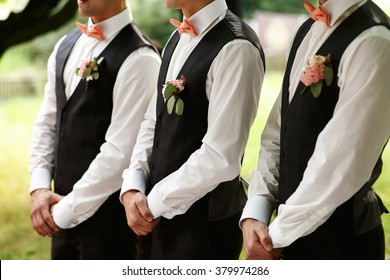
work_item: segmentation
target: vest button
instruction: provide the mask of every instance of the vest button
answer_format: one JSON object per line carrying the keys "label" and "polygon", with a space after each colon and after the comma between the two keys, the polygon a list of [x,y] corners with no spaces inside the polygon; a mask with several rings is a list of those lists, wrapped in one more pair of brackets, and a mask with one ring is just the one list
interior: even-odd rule
{"label": "vest button", "polygon": [[284,134],[287,130],[287,126],[285,124],[283,127],[283,132]]}
{"label": "vest button", "polygon": [[162,124],[162,119],[160,118],[157,119],[157,124],[160,125]]}
{"label": "vest button", "polygon": [[280,176],[279,180],[280,182],[284,182],[285,181],[285,177],[284,176]]}

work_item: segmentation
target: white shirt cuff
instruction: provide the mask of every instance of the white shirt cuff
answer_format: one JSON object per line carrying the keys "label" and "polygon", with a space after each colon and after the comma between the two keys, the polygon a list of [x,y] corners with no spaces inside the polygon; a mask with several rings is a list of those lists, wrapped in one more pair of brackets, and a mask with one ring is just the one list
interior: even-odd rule
{"label": "white shirt cuff", "polygon": [[55,222],[59,227],[64,229],[68,228],[72,228],[78,225],[79,221],[74,217],[76,216],[69,205],[70,205],[69,201],[71,194],[69,194],[59,201],[59,203],[54,205],[53,210],[53,218]]}
{"label": "white shirt cuff", "polygon": [[242,223],[244,219],[249,218],[255,219],[264,223],[268,225],[273,211],[272,204],[267,198],[260,196],[252,196],[254,197],[249,197],[242,214],[239,223],[240,228],[242,228]]}
{"label": "white shirt cuff", "polygon": [[148,196],[147,198],[148,206],[149,209],[153,215],[155,219],[161,216],[162,216],[168,219],[172,219],[175,215],[185,213],[185,209],[182,213],[180,210],[178,211],[169,207],[164,204],[162,200],[158,197],[157,192],[152,190]]}
{"label": "white shirt cuff", "polygon": [[120,200],[122,204],[122,195],[126,192],[130,190],[137,190],[143,193],[145,193],[146,189],[146,180],[143,173],[139,171],[135,170],[130,170],[128,169],[123,172],[123,181],[120,194]]}
{"label": "white shirt cuff", "polygon": [[272,224],[269,227],[269,235],[271,236],[274,249],[275,248],[281,248],[289,246],[294,240],[287,234],[282,234],[282,232],[281,232],[277,222],[274,220]]}
{"label": "white shirt cuff", "polygon": [[52,177],[51,173],[49,170],[42,168],[36,168],[38,169],[34,169],[31,175],[30,184],[30,193],[38,189],[46,188],[44,189],[50,189]]}

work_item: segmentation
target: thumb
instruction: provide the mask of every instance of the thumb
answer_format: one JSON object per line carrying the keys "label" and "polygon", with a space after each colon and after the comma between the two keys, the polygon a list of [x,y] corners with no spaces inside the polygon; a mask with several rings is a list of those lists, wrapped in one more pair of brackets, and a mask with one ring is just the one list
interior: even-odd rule
{"label": "thumb", "polygon": [[51,203],[54,204],[59,202],[59,201],[64,197],[56,193],[53,193],[51,200]]}
{"label": "thumb", "polygon": [[147,205],[147,201],[146,199],[137,202],[136,205],[141,215],[146,221],[151,222],[153,221],[153,216],[149,209]]}
{"label": "thumb", "polygon": [[272,240],[269,234],[267,226],[262,226],[258,228],[257,228],[256,232],[259,237],[260,242],[263,247],[264,247],[266,251],[271,252],[273,249]]}

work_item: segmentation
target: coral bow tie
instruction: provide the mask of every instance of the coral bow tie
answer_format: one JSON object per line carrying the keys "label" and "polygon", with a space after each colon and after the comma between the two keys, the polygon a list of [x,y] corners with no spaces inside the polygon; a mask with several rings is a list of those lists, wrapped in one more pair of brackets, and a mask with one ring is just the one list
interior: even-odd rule
{"label": "coral bow tie", "polygon": [[330,16],[328,12],[320,5],[316,8],[310,3],[306,1],[305,0],[304,5],[305,9],[309,12],[310,16],[313,20],[319,20],[325,23],[327,27],[330,27]]}
{"label": "coral bow tie", "polygon": [[91,27],[88,27],[83,24],[79,22],[76,22],[76,26],[84,33],[89,36],[93,37],[99,40],[104,40],[105,38],[105,37],[102,31],[95,25]]}
{"label": "coral bow tie", "polygon": [[185,32],[190,34],[194,36],[197,36],[198,34],[194,27],[191,25],[189,21],[185,19],[183,22],[181,22],[171,18],[170,20],[169,18],[169,22],[177,28],[180,35]]}

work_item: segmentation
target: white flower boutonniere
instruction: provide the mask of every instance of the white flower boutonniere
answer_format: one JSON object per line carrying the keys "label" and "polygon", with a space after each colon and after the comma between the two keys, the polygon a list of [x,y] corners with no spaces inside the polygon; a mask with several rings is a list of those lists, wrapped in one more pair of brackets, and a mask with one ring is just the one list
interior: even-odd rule
{"label": "white flower boutonniere", "polygon": [[179,97],[180,92],[184,90],[185,80],[185,78],[182,74],[179,80],[170,80],[166,82],[164,86],[162,91],[165,103],[167,104],[167,110],[168,114],[175,116],[179,116],[183,114],[184,108],[184,104],[183,100]]}
{"label": "white flower boutonniere", "polygon": [[322,87],[325,81],[326,86],[330,86],[333,80],[333,70],[332,68],[330,54],[326,56],[314,55],[309,60],[305,68],[300,80],[305,86],[301,93],[302,95],[308,86],[309,87],[314,97],[318,97],[321,93]]}
{"label": "white flower boutonniere", "polygon": [[94,58],[82,60],[81,65],[76,70],[76,75],[80,76],[80,78],[86,80],[86,91],[85,89],[86,93],[88,89],[88,82],[90,81],[97,80],[99,77],[99,64],[103,61],[103,57],[99,58],[99,61],[95,56]]}

